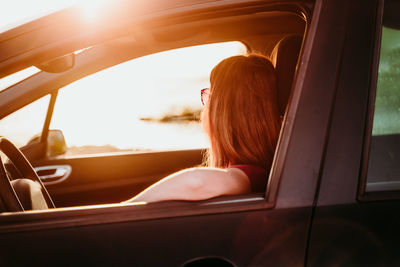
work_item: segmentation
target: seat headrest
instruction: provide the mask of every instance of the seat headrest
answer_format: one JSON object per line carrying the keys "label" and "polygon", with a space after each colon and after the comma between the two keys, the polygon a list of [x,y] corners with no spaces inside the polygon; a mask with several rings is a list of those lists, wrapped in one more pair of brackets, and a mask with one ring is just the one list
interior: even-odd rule
{"label": "seat headrest", "polygon": [[275,67],[277,74],[277,78],[278,96],[279,106],[281,115],[284,115],[291,91],[292,84],[295,72],[299,54],[302,43],[302,36],[296,35],[290,35],[284,37],[277,43],[272,52],[270,57]]}

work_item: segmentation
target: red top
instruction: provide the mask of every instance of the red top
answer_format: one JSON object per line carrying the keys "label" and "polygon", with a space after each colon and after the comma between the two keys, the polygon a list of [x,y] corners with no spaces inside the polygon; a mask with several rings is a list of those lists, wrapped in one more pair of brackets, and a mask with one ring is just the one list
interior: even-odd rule
{"label": "red top", "polygon": [[268,176],[267,170],[259,166],[251,165],[230,165],[229,167],[233,168],[237,168],[241,170],[248,176],[251,186],[251,191],[254,192],[265,192],[267,184]]}

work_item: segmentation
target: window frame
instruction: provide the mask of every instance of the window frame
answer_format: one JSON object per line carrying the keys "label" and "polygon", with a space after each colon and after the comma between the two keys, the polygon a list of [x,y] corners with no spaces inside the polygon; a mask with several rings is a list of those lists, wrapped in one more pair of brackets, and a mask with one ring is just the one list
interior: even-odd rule
{"label": "window frame", "polygon": [[[286,159],[286,155],[289,144],[289,138],[292,133],[292,129],[288,129],[285,131],[281,131],[280,140],[281,145],[277,147],[273,165],[270,173],[269,182],[273,185],[269,186],[265,197],[261,194],[255,194],[229,197],[225,197],[192,203],[177,201],[173,201],[163,202],[145,205],[135,204],[116,204],[66,208],[62,208],[45,212],[41,211],[34,211],[26,213],[19,213],[7,214],[3,218],[4,224],[0,224],[0,232],[14,232],[22,230],[33,230],[55,228],[70,226],[129,221],[146,220],[160,218],[168,218],[195,215],[203,215],[262,210],[270,210],[274,208],[276,203],[281,175]],[[303,38],[312,42],[317,28],[309,28],[310,19],[304,14],[304,19],[306,22]],[[295,117],[298,103],[298,99],[302,92],[300,90],[297,94],[296,101],[292,101],[290,112],[291,120]],[[304,56],[301,50],[298,58],[300,63],[300,57],[311,57],[311,45],[307,52]],[[37,92],[45,93],[48,90],[58,91],[58,89],[49,89],[37,88]],[[100,223],[97,217],[105,214],[111,216],[104,216]],[[44,84],[52,82],[50,77],[44,77],[48,80]],[[299,86],[302,84],[294,81],[293,86]],[[302,65],[303,72],[307,70],[307,66]],[[169,208],[171,207],[177,208],[172,213]],[[318,17],[319,10],[312,16]],[[303,62],[309,62],[306,58]],[[98,69],[90,73],[100,71]],[[9,227],[6,222],[11,223]],[[90,75],[86,72],[85,76]],[[90,49],[84,52],[90,52]]]}
{"label": "window frame", "polygon": [[368,181],[367,181],[370,153],[372,138],[372,134],[374,115],[377,87],[380,58],[380,54],[382,37],[382,33],[384,10],[384,0],[380,0],[378,3],[375,33],[375,39],[373,60],[371,74],[371,85],[369,91],[367,113],[365,127],[364,148],[362,157],[357,199],[362,202],[367,202],[381,200],[387,200],[400,199],[400,189],[396,190],[378,191],[367,191],[367,187]]}

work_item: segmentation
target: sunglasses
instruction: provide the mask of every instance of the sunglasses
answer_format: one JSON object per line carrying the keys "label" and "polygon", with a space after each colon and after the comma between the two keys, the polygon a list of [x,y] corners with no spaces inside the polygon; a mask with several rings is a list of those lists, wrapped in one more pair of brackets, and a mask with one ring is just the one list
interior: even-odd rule
{"label": "sunglasses", "polygon": [[210,89],[208,88],[203,88],[205,89],[201,89],[201,102],[204,106],[207,102],[209,97],[210,91]]}

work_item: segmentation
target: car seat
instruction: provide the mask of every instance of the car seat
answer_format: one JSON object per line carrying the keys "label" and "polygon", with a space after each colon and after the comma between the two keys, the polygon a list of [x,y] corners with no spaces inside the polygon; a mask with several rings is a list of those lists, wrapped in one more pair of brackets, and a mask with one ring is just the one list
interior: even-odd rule
{"label": "car seat", "polygon": [[296,69],[298,58],[302,43],[302,36],[296,35],[289,35],[282,38],[275,46],[270,56],[271,60],[275,67],[277,74],[278,99],[279,103],[280,114],[283,116],[285,112],[291,92],[292,84],[294,76]]}

